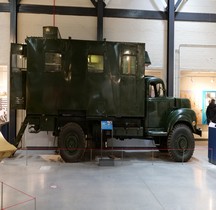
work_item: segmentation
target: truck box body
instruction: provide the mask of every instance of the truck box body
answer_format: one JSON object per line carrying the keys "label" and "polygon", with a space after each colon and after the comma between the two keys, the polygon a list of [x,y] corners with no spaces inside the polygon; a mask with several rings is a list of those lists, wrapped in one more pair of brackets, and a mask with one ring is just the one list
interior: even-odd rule
{"label": "truck box body", "polygon": [[[85,111],[88,117],[101,116],[144,116],[144,76],[144,56],[141,52],[145,51],[144,44],[102,42],[73,40],[65,40],[59,39],[57,40],[33,38],[27,38],[27,63],[28,69],[26,73],[26,83],[27,87],[26,94],[23,90],[23,97],[27,104],[23,104],[26,109],[28,114],[39,114],[43,113],[49,115],[56,115],[59,111],[76,110]],[[15,93],[12,99],[12,108],[19,108],[19,104],[15,104],[17,95]],[[20,92],[20,88],[14,87],[13,92]]]}

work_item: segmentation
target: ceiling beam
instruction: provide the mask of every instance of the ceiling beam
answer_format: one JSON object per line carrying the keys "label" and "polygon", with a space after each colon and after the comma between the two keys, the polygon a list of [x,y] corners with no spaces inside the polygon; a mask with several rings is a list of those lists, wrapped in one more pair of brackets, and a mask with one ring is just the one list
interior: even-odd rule
{"label": "ceiling beam", "polygon": [[[139,10],[117,9],[105,8],[104,11],[104,17],[117,18],[123,18],[142,19],[163,20],[167,20],[167,12],[165,11],[161,11]],[[215,23],[216,21],[216,14],[214,13],[193,13],[179,12],[175,12],[175,21],[179,21],[202,22],[210,22]],[[93,16],[97,17],[97,11],[94,9],[96,8],[78,7],[56,6],[56,15],[66,15],[89,16]],[[45,5],[36,5],[20,4],[17,12],[20,13],[44,14],[53,14],[53,6]],[[10,12],[10,7],[8,3],[0,3],[0,12]]]}

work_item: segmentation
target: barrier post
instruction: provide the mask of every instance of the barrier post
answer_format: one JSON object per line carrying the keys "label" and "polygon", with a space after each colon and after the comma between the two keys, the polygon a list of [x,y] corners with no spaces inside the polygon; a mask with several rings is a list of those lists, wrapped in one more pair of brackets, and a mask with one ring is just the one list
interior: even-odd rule
{"label": "barrier post", "polygon": [[3,210],[3,182],[1,182],[1,210]]}
{"label": "barrier post", "polygon": [[34,205],[35,208],[34,209],[36,210],[36,198],[34,198],[34,202],[35,200]]}
{"label": "barrier post", "polygon": [[184,159],[185,149],[183,147],[182,152],[183,152],[182,159],[182,166],[184,163]]}
{"label": "barrier post", "polygon": [[103,150],[102,143],[103,145],[103,131],[106,130],[111,130],[112,134],[112,153],[113,151],[113,122],[111,121],[101,121],[101,158],[99,160],[99,166],[114,166],[114,159],[106,158],[107,159],[103,158],[102,152]]}
{"label": "barrier post", "polygon": [[154,161],[154,149],[152,147],[151,151],[152,155],[152,166],[154,163],[153,164]]}

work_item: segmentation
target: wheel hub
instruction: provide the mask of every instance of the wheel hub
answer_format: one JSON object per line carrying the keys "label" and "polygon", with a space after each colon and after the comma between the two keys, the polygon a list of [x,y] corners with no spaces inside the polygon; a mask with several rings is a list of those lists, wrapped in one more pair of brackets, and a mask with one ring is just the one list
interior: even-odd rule
{"label": "wheel hub", "polygon": [[74,136],[68,136],[67,140],[66,141],[66,149],[70,152],[72,153],[77,150],[78,145],[77,142],[77,138]]}
{"label": "wheel hub", "polygon": [[187,139],[186,138],[182,136],[183,137],[180,137],[179,141],[178,145],[179,143],[179,148],[183,150],[187,149],[188,143],[187,144]]}

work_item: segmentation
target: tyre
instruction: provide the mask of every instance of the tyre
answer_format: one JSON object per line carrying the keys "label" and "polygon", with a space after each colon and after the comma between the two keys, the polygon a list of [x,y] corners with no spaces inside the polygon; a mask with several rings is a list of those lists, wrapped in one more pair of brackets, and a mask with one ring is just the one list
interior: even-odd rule
{"label": "tyre", "polygon": [[76,162],[80,161],[85,151],[85,135],[82,128],[77,124],[75,123],[68,123],[61,129],[58,140],[58,144],[60,152],[60,154],[62,158],[65,162]]}
{"label": "tyre", "polygon": [[186,162],[192,157],[194,150],[195,145],[193,133],[189,127],[183,124],[177,124],[170,133],[168,137],[167,145],[169,154],[172,160],[176,161],[177,162]]}

